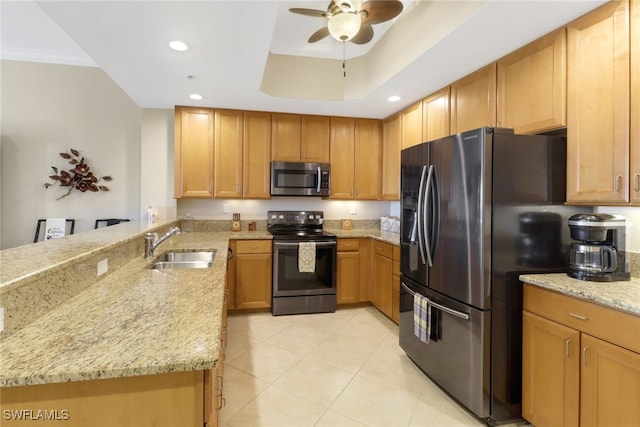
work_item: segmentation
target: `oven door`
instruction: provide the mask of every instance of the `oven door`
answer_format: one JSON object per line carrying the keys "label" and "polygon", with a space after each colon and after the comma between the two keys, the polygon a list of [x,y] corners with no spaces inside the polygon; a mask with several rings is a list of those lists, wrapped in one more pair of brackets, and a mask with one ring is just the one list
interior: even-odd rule
{"label": "oven door", "polygon": [[299,242],[308,240],[280,240],[273,238],[273,297],[301,296],[310,295],[331,295],[336,294],[336,268],[337,246],[336,240],[313,240],[316,244],[316,259],[314,272],[299,272],[298,267],[298,250]]}

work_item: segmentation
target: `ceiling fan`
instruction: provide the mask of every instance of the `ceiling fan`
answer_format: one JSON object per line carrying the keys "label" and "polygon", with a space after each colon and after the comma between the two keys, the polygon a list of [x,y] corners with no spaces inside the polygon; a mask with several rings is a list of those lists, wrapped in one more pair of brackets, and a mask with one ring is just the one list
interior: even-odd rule
{"label": "ceiling fan", "polygon": [[374,33],[372,25],[384,22],[393,19],[403,11],[403,4],[398,0],[370,0],[366,1],[354,0],[332,0],[326,11],[303,8],[290,8],[290,12],[297,14],[314,17],[327,18],[327,25],[314,32],[308,39],[308,43],[314,43],[330,35],[337,40],[344,42],[349,41],[356,44],[365,44],[372,40]]}

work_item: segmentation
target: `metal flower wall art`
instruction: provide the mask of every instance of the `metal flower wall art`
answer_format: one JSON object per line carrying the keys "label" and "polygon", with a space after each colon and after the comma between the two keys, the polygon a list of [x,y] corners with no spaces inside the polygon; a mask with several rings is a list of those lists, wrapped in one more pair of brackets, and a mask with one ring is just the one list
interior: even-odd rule
{"label": "metal flower wall art", "polygon": [[87,191],[95,192],[104,191],[109,191],[108,187],[104,185],[99,185],[100,181],[111,181],[113,177],[109,176],[96,177],[87,163],[85,158],[81,156],[79,151],[72,148],[69,153],[65,152],[59,153],[62,158],[68,161],[72,168],[65,170],[52,166],[53,174],[49,176],[53,183],[45,183],[44,186],[47,189],[57,184],[62,187],[66,187],[68,191],[55,200],[59,200],[67,196],[74,190],[78,190],[83,193]]}

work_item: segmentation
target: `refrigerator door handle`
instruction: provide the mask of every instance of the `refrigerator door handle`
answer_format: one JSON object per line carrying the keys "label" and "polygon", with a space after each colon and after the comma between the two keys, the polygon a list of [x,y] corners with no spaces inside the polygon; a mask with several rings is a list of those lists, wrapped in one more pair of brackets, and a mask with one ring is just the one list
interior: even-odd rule
{"label": "refrigerator door handle", "polygon": [[[469,320],[470,316],[466,313],[461,312],[447,307],[429,300],[427,304],[442,311],[465,320]],[[401,285],[410,295],[415,296],[416,292],[412,291],[404,282],[401,282]]]}
{"label": "refrigerator door handle", "polygon": [[423,201],[422,223],[424,228],[423,232],[423,236],[425,243],[424,247],[426,254],[427,261],[429,266],[433,266],[431,249],[432,249],[431,237],[429,231],[427,229],[429,223],[428,219],[429,207],[431,206],[433,211],[433,205],[429,203],[433,196],[432,193],[434,175],[435,167],[431,164],[429,168],[426,185],[426,194]]}
{"label": "refrigerator door handle", "polygon": [[423,201],[425,197],[424,193],[425,185],[425,179],[427,175],[427,166],[423,166],[422,169],[419,187],[418,199],[417,204],[417,216],[416,220],[417,226],[417,233],[419,250],[421,257],[422,264],[426,264],[427,260],[425,256],[425,244],[424,240],[425,232],[424,228],[427,224],[422,221],[423,216],[427,214],[423,212],[424,208],[424,203]]}
{"label": "refrigerator door handle", "polygon": [[409,243],[414,244],[415,244],[417,236],[418,226],[418,215],[416,211],[414,211],[413,214],[413,220],[410,232],[409,239]]}
{"label": "refrigerator door handle", "polygon": [[432,167],[434,168],[430,184],[432,189],[431,202],[429,205],[431,210],[431,224],[429,236],[429,252],[432,262],[435,255],[439,239],[440,223],[440,194],[437,176],[437,172],[433,166]]}

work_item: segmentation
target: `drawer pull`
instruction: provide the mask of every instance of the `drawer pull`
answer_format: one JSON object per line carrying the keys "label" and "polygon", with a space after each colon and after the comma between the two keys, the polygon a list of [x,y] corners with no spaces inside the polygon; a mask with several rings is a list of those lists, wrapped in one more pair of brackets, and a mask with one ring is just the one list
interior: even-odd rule
{"label": "drawer pull", "polygon": [[572,341],[571,339],[567,339],[565,342],[565,346],[566,356],[567,358],[571,358],[570,349],[570,345]]}
{"label": "drawer pull", "polygon": [[570,312],[569,311],[569,316],[576,318],[580,320],[586,321],[590,319],[589,318],[581,315]]}

